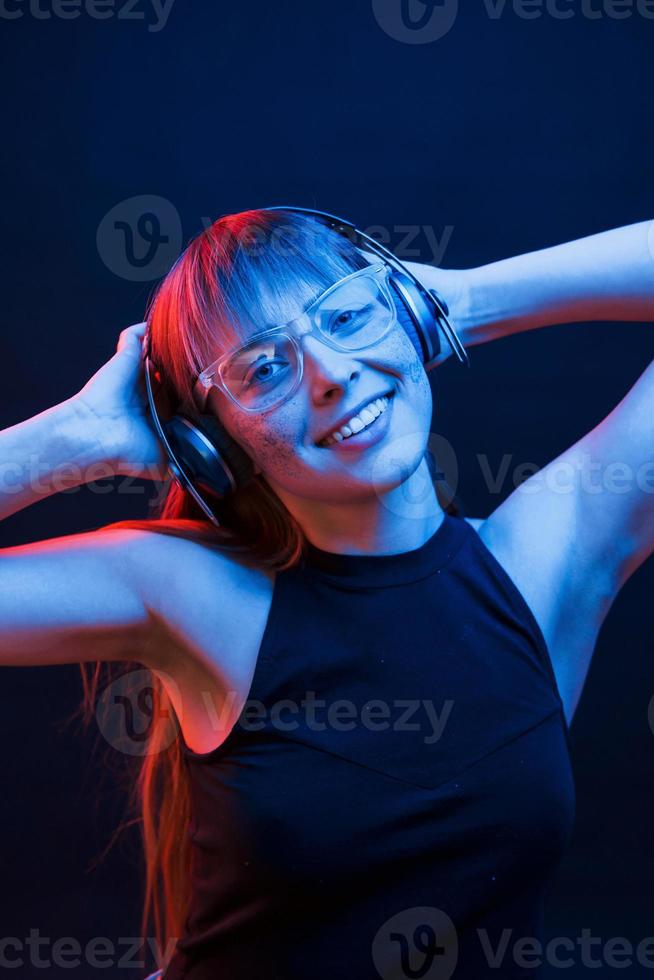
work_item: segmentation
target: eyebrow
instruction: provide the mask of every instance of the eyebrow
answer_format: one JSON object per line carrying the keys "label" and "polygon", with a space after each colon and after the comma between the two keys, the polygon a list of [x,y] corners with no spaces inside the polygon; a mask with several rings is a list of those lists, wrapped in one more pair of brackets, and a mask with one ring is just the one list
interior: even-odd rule
{"label": "eyebrow", "polygon": [[286,325],[286,324],[279,326],[271,325],[256,331],[252,334],[237,347],[233,350],[238,350],[249,345],[251,343],[277,330],[282,331]]}
{"label": "eyebrow", "polygon": [[283,332],[284,327],[282,326],[278,328],[272,326],[257,331],[248,338],[240,343],[236,346],[228,350],[224,353],[223,357],[232,357],[238,354],[251,345],[261,339],[266,335],[271,334],[275,331]]}
{"label": "eyebrow", "polygon": [[[307,303],[304,309],[298,312],[295,316],[281,324],[272,323],[256,331],[230,350],[226,352],[226,356],[233,355],[256,341],[262,336],[277,330],[282,332],[291,324],[307,315],[309,310],[313,307],[323,294],[341,281],[340,279],[320,289],[312,300]],[[368,271],[376,266],[370,265],[346,275],[341,278],[350,278],[350,276]],[[367,310],[373,308],[375,304],[371,301],[360,309]]]}

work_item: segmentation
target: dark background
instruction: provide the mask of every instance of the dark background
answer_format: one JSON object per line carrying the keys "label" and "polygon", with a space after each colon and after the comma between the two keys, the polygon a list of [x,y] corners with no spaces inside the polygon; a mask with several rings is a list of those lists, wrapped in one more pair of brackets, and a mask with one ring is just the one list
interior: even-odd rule
{"label": "dark background", "polygon": [[[39,7],[8,1],[1,16],[3,93],[2,428],[20,421],[74,394],[112,353],[122,327],[141,320],[151,287],[189,239],[222,213],[279,203],[311,206],[348,216],[362,228],[385,227],[389,246],[400,246],[403,225],[428,226],[448,247],[435,257],[423,230],[410,246],[421,251],[404,257],[461,269],[652,217],[653,20],[624,6],[619,20],[607,2],[558,2],[573,17],[524,16],[508,2],[500,16],[490,16],[482,0],[467,3],[444,36],[420,45],[394,36],[398,2],[245,3],[240,6],[175,2],[162,30],[146,2],[100,20],[81,5],[76,19],[59,17],[45,0]],[[82,698],[77,665],[3,671],[0,762],[3,777],[0,934],[26,938],[31,928],[52,939],[138,936],[140,891],[137,836],[127,833],[97,870],[85,872],[123,813],[124,799],[95,744],[97,728],[85,735],[62,723]],[[550,893],[547,933],[576,939],[585,927],[604,942],[622,935],[635,944],[654,933],[652,909],[654,740],[646,714],[654,686],[652,603],[654,566],[650,560],[625,586],[605,622],[572,730],[578,802],[575,835]],[[470,372],[451,361],[438,372],[434,426],[456,446],[460,469],[459,492],[470,516],[487,516],[514,489],[509,477],[495,497],[485,486],[477,455],[485,453],[494,472],[505,454],[543,466],[600,421],[629,389],[653,356],[651,324],[593,323],[551,327],[472,349]],[[127,491],[92,492],[87,488],[54,496],[2,523],[1,543],[7,547],[148,514],[148,486],[136,483]],[[154,207],[170,240],[142,267],[127,254],[124,239],[106,232],[111,208],[134,224],[141,194],[165,199]],[[148,971],[112,968],[105,976],[142,977]],[[577,953],[568,977],[588,976]],[[19,975],[38,978],[44,971],[27,965]],[[623,975],[651,975],[634,964]],[[143,257],[148,245],[137,241],[134,254]],[[446,17],[447,4],[436,4],[436,16]]]}

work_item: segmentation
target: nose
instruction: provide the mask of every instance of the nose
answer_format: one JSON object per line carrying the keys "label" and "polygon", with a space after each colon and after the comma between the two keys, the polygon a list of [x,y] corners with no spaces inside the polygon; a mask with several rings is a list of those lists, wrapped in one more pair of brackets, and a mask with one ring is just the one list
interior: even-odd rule
{"label": "nose", "polygon": [[360,366],[353,353],[334,350],[322,342],[318,337],[306,335],[303,339],[304,368],[303,372],[307,380],[312,400],[317,403],[330,400],[347,389],[348,385],[360,376]]}

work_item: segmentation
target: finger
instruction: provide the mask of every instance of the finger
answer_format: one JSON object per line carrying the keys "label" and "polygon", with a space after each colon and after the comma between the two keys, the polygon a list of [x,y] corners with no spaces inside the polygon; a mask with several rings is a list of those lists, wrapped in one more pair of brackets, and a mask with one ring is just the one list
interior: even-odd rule
{"label": "finger", "polygon": [[117,346],[118,353],[126,347],[130,348],[140,353],[142,348],[142,341],[147,328],[147,321],[129,326],[121,331]]}
{"label": "finger", "polygon": [[147,344],[146,343],[146,336],[148,329],[148,322],[144,320],[144,322],[134,325],[134,332],[140,341],[140,351],[142,358],[145,356]]}

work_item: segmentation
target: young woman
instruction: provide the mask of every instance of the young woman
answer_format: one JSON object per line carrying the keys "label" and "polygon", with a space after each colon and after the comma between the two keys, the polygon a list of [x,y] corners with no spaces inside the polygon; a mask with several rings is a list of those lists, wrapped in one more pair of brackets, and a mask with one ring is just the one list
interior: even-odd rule
{"label": "young woman", "polygon": [[[156,695],[152,719],[170,717],[181,730],[153,722],[136,783],[147,863],[143,932],[154,922],[165,980],[271,978],[466,977],[535,975],[523,945],[540,935],[544,890],[571,832],[575,798],[566,739],[601,624],[622,584],[654,549],[654,361],[604,421],[516,490],[484,520],[463,518],[439,496],[425,454],[432,418],[432,395],[423,365],[390,304],[384,269],[342,237],[305,215],[261,210],[223,217],[192,241],[155,292],[145,323],[122,330],[116,354],[71,399],[0,434],[0,457],[5,465],[0,516],[8,516],[49,493],[95,479],[101,462],[117,474],[163,478],[166,461],[144,401],[142,343],[147,322],[153,359],[178,402],[197,411],[198,376],[206,380],[204,412],[213,414],[253,462],[255,479],[214,506],[221,527],[214,526],[189,495],[173,483],[159,517],[3,550],[0,554],[0,663],[21,666],[80,662],[90,711],[104,663],[141,664]],[[445,299],[464,347],[556,322],[654,319],[653,223],[642,222],[469,271],[410,266]],[[251,337],[273,325],[296,338],[296,365],[248,346]],[[365,346],[344,344],[331,325],[350,327],[353,282],[358,308],[370,309]]]}

